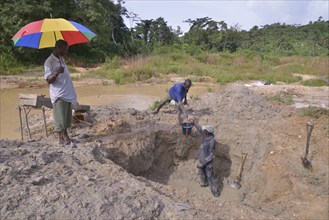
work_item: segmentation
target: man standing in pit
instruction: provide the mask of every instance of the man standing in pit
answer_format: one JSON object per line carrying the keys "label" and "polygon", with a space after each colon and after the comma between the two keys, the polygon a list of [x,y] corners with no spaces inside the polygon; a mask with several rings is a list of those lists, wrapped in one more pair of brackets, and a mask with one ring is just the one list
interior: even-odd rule
{"label": "man standing in pit", "polygon": [[216,141],[214,136],[215,130],[213,126],[211,125],[200,126],[197,121],[198,120],[193,119],[193,123],[200,134],[202,139],[202,143],[198,151],[198,152],[197,156],[199,161],[197,167],[199,169],[200,181],[201,181],[200,185],[201,187],[205,187],[209,186],[213,195],[216,197],[220,196],[218,189],[217,183],[214,176],[213,163],[215,157]]}

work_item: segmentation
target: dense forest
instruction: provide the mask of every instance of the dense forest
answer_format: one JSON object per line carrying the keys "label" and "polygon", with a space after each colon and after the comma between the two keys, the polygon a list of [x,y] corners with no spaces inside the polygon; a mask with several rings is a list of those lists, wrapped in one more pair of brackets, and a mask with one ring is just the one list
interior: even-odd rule
{"label": "dense forest", "polygon": [[[91,43],[75,45],[70,48],[70,57],[90,63],[100,63],[115,57],[132,57],[136,55],[147,55],[164,47],[178,49],[192,55],[205,51],[210,53],[227,52],[232,53],[243,50],[264,54],[271,53],[286,56],[296,55],[301,56],[329,56],[329,21],[324,21],[321,16],[315,21],[311,21],[305,25],[291,25],[276,23],[259,27],[255,26],[248,31],[240,30],[238,25],[229,27],[224,21],[216,21],[209,17],[198,18],[194,20],[187,18],[186,22],[190,25],[189,31],[183,34],[178,26],[176,31],[161,17],[148,20],[143,19],[133,12],[129,12],[125,7],[124,1],[96,0],[18,0],[14,1],[8,0],[2,0],[0,4],[0,42],[0,65],[3,71],[9,71],[11,66],[22,65],[41,65],[52,49],[43,49],[39,50],[13,46],[11,39],[16,32],[25,25],[30,22],[47,18],[63,18],[81,23],[97,34]],[[135,25],[131,28],[124,23],[124,17]]]}

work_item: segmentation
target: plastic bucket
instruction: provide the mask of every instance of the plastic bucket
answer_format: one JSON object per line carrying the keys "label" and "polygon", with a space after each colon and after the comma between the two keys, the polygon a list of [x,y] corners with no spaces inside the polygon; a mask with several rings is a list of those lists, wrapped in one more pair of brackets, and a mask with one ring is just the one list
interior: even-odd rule
{"label": "plastic bucket", "polygon": [[191,123],[187,122],[188,123],[185,122],[183,123],[182,124],[182,130],[184,135],[190,135],[191,133],[192,127],[193,127]]}

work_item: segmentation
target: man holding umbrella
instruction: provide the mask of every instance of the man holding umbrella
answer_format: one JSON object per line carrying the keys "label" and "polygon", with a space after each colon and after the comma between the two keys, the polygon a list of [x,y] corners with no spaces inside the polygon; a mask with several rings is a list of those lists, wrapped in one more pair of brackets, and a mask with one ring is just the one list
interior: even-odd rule
{"label": "man holding umbrella", "polygon": [[76,102],[77,97],[67,68],[64,61],[63,56],[67,51],[69,46],[76,44],[91,42],[89,41],[97,35],[86,27],[76,22],[67,20],[62,18],[44,18],[46,19],[36,21],[29,23],[19,30],[12,38],[15,47],[28,47],[38,49],[53,47],[55,47],[54,51],[44,63],[45,73],[44,77],[50,85],[50,96],[53,106],[55,131],[57,131],[59,136],[59,145],[62,146],[70,145],[75,147],[68,135],[67,128],[71,126],[72,114],[72,104]]}
{"label": "man holding umbrella", "polygon": [[59,146],[68,146],[77,147],[68,136],[67,128],[71,127],[72,115],[72,104],[75,104],[77,101],[77,96],[73,85],[72,80],[69,74],[68,69],[64,61],[63,56],[68,50],[68,43],[63,40],[57,40],[55,46],[55,48],[52,53],[44,63],[45,72],[44,77],[50,86],[50,96],[53,107],[54,129],[58,134],[59,140]]}

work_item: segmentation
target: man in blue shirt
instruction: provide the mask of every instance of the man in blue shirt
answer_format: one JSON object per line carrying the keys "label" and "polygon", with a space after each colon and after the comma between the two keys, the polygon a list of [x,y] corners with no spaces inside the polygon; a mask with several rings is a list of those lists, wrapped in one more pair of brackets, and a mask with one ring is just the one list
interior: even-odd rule
{"label": "man in blue shirt", "polygon": [[[180,121],[182,112],[184,118],[187,118],[187,115],[183,106],[183,104],[188,104],[187,103],[187,94],[189,90],[189,89],[192,85],[192,83],[190,79],[186,79],[184,82],[178,83],[171,87],[168,93],[163,99],[160,103],[158,107],[154,113],[157,114],[162,107],[167,103],[168,103],[172,100],[173,100],[177,103],[179,112],[178,115],[178,119],[180,123]],[[184,103],[183,102],[184,99]]]}

